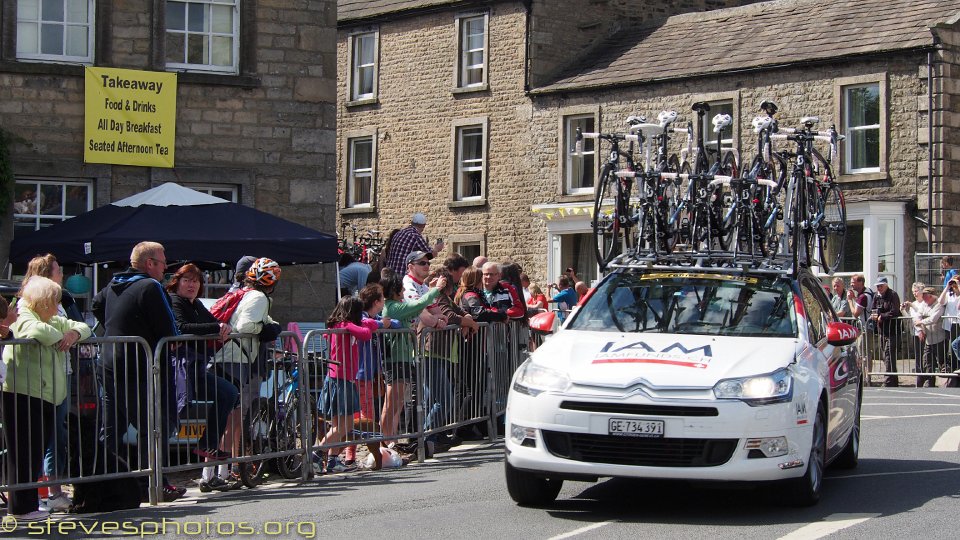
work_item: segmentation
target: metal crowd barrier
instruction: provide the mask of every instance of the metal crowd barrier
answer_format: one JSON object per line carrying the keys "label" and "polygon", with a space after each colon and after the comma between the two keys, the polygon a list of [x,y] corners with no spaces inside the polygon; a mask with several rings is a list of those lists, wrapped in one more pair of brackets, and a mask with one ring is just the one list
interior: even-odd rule
{"label": "metal crowd barrier", "polygon": [[[150,504],[160,501],[165,474],[208,466],[237,465],[245,481],[255,482],[270,461],[284,478],[307,480],[313,473],[311,465],[318,453],[348,445],[369,444],[372,451],[387,441],[416,440],[420,461],[429,437],[464,426],[485,423],[490,441],[497,435],[497,417],[503,414],[512,373],[526,358],[531,336],[522,322],[480,324],[477,333],[466,337],[457,326],[425,330],[419,335],[411,329],[377,330],[370,341],[360,343],[345,330],[313,330],[301,341],[295,332],[283,332],[276,342],[260,347],[254,335],[231,334],[232,350],[215,342],[216,336],[180,336],[160,340],[155,351],[140,337],[90,338],[74,347],[68,413],[62,425],[67,433],[64,451],[53,454],[66,463],[47,478],[41,468],[14,461],[2,447],[0,491],[32,489],[116,478],[139,477],[146,479]],[[359,360],[355,354],[368,355],[372,364],[360,382],[326,379],[332,367]],[[0,411],[20,433],[18,421],[39,422],[44,430],[58,423],[54,407],[47,411]],[[321,410],[329,393],[337,391],[352,411],[354,396],[360,404],[356,412]],[[7,340],[2,346],[11,348],[13,359],[36,343],[31,340]],[[107,367],[102,361],[106,348],[126,352],[126,361]],[[319,444],[335,422],[343,438]],[[237,377],[240,365],[259,365],[252,378]],[[204,459],[196,452],[214,450],[230,454]],[[51,381],[61,380],[45,373],[39,378]],[[22,466],[28,467],[19,477],[14,472]],[[300,353],[285,350],[293,344]]]}
{"label": "metal crowd barrier", "polygon": [[960,361],[957,356],[960,352],[960,341],[956,354],[951,345],[960,335],[960,320],[956,317],[942,317],[940,321],[953,321],[949,329],[942,332],[932,332],[937,343],[930,343],[931,337],[924,335],[922,341],[914,319],[910,316],[905,315],[898,318],[893,325],[879,329],[869,328],[865,334],[865,342],[864,346],[869,363],[868,378],[871,384],[883,384],[886,379],[896,378],[898,385],[900,377],[909,377],[916,381],[917,386],[928,385],[936,386],[938,380],[944,380],[947,385],[956,386],[960,381]]}
{"label": "metal crowd barrier", "polygon": [[[0,442],[0,492],[27,489],[49,489],[66,484],[77,484],[98,480],[153,476],[155,459],[153,445],[138,446],[137,426],[147,433],[153,431],[155,418],[150,405],[156,402],[154,377],[148,377],[153,356],[147,341],[138,337],[92,337],[74,346],[69,352],[70,373],[58,373],[42,361],[48,350],[32,340],[16,339],[4,341],[1,348],[11,351],[9,364],[16,364],[19,358],[39,354],[39,370],[29,374],[27,385],[59,396],[58,381],[64,380],[67,392],[62,403],[45,405],[35,400],[14,403],[12,408],[0,404],[0,428],[4,432]],[[39,426],[41,432],[50,434],[48,448],[43,449],[45,463],[36,465],[31,458],[14,454],[8,446]],[[16,390],[19,369],[8,369],[6,388]],[[107,351],[113,358],[126,358],[106,366],[101,359]],[[35,456],[36,448],[30,446],[27,450],[28,456]],[[101,432],[112,434],[101,442]],[[151,489],[150,503],[156,503]]]}

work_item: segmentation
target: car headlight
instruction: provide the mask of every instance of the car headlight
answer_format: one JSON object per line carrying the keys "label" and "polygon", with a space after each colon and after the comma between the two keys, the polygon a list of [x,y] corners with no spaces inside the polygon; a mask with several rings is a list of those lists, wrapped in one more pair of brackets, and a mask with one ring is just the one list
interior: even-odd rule
{"label": "car headlight", "polygon": [[736,399],[741,400],[752,406],[784,402],[789,401],[792,397],[792,377],[787,369],[782,369],[770,374],[750,377],[721,380],[714,386],[713,391],[716,398],[721,399]]}
{"label": "car headlight", "polygon": [[521,393],[532,396],[536,396],[545,391],[565,391],[570,385],[570,379],[566,373],[537,364],[529,360],[520,366],[514,380],[513,389]]}

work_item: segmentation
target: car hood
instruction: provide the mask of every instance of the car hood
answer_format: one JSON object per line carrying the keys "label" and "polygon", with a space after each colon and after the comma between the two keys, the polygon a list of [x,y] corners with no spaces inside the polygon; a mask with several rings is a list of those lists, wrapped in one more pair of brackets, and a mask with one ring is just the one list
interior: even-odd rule
{"label": "car hood", "polygon": [[533,355],[533,361],[567,373],[573,383],[585,385],[626,388],[642,381],[655,387],[712,387],[718,380],[769,373],[793,363],[799,341],[795,338],[768,338],[695,335],[597,332],[567,330],[558,333],[547,340]]}

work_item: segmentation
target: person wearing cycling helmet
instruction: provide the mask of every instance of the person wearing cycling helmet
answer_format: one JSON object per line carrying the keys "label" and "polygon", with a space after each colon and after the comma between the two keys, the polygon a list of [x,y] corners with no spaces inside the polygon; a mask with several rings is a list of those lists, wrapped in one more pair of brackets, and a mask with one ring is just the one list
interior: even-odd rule
{"label": "person wearing cycling helmet", "polygon": [[[238,408],[233,410],[227,423],[220,448],[227,449],[235,456],[243,455],[240,448],[242,415],[258,397],[263,371],[259,365],[264,359],[265,354],[260,343],[268,343],[279,335],[281,328],[269,315],[270,302],[269,297],[273,292],[281,274],[281,269],[278,263],[268,258],[256,258],[246,271],[243,287],[245,292],[228,322],[235,332],[246,336],[227,341],[221,350],[214,355],[213,364],[217,374],[231,382],[239,389],[240,399]],[[225,464],[219,472],[220,478],[235,486],[240,485]]]}

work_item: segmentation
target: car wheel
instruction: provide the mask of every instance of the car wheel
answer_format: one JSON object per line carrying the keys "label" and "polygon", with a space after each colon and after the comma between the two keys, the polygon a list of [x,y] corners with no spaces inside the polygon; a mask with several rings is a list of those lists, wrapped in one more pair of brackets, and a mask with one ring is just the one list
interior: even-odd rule
{"label": "car wheel", "polygon": [[540,506],[548,504],[554,501],[562,487],[563,481],[558,479],[547,479],[515,468],[505,461],[505,475],[508,491],[512,499],[518,504],[524,506]]}
{"label": "car wheel", "polygon": [[[860,412],[861,402],[858,400],[855,421],[846,445],[833,463],[834,466],[840,469],[853,469],[857,467],[860,442],[861,416]],[[863,399],[861,394],[860,399]]]}
{"label": "car wheel", "polygon": [[824,470],[826,446],[826,416],[822,403],[818,407],[813,428],[811,449],[808,460],[806,473],[801,477],[790,481],[787,495],[790,503],[796,506],[811,506],[817,503],[821,496]]}

